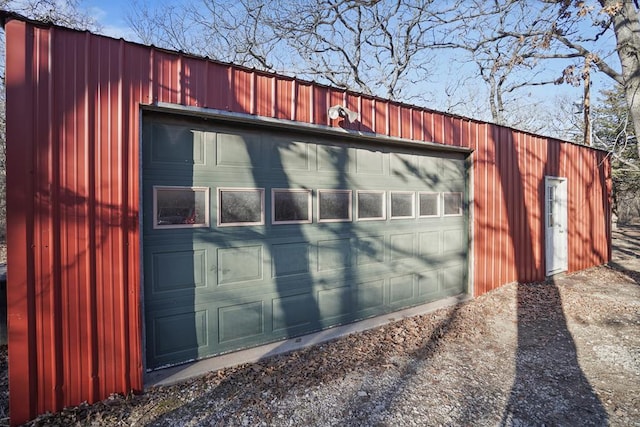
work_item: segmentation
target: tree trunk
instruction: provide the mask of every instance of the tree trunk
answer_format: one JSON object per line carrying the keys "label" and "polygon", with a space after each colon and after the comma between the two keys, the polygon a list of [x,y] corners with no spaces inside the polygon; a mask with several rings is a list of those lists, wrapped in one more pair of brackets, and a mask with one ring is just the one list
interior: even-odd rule
{"label": "tree trunk", "polygon": [[[636,135],[640,132],[640,25],[638,13],[633,0],[626,0],[622,2],[618,0],[598,0],[608,13],[612,13],[614,30],[617,42],[617,51],[622,67],[622,75],[626,98],[633,122]],[[640,144],[637,144],[638,154],[640,157]],[[620,9],[616,11],[619,6]]]}

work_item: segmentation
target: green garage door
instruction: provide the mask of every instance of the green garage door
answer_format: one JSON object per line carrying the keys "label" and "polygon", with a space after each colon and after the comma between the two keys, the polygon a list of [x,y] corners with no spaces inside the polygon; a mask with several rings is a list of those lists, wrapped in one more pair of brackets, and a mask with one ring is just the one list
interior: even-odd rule
{"label": "green garage door", "polygon": [[147,113],[143,122],[143,235],[145,323],[147,370],[155,369],[298,335],[466,292],[468,280],[468,228],[467,185],[464,155],[371,143],[337,135],[321,136],[278,130]]}

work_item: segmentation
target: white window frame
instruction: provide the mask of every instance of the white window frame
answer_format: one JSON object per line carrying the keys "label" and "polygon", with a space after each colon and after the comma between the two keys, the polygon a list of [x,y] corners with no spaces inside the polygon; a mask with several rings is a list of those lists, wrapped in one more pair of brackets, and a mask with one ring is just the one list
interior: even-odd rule
{"label": "white window frame", "polygon": [[[438,192],[419,192],[418,197],[418,217],[421,218],[431,218],[440,217],[441,213],[441,200],[440,193]],[[437,213],[433,215],[421,215],[420,212],[420,196],[423,195],[435,195]]]}
{"label": "white window frame", "polygon": [[[273,188],[271,191],[271,224],[275,225],[296,224],[307,224],[313,222],[312,211],[313,213],[312,204],[312,190],[308,189],[301,189],[279,188]],[[282,193],[306,193],[307,197],[308,205],[307,210],[308,220],[298,220],[276,221],[275,212],[275,194],[279,192]]]}
{"label": "white window frame", "polygon": [[[220,227],[243,226],[265,225],[265,207],[264,188],[248,187],[217,187],[217,226]],[[261,218],[259,222],[246,222],[224,223],[221,222],[221,215],[222,211],[221,206],[221,196],[224,191],[235,192],[254,192],[258,191],[260,193],[261,203]]]}
{"label": "white window frame", "polygon": [[[356,190],[356,217],[357,221],[375,221],[386,220],[386,190]],[[359,199],[358,195],[362,193],[374,193],[382,195],[381,200],[382,205],[381,208],[382,216],[378,217],[360,218],[359,215]]]}
{"label": "white window frame", "polygon": [[[166,186],[160,185],[158,186],[153,186],[153,229],[174,229],[197,228],[210,228],[210,187],[190,186]],[[205,195],[205,224],[172,224],[162,225],[158,224],[158,201],[157,196],[158,190],[163,191],[181,191],[190,190],[196,192],[203,192]]]}
{"label": "white window frame", "polygon": [[[461,192],[443,192],[442,195],[442,208],[443,216],[446,217],[451,217],[462,216],[463,214],[464,206],[464,202],[463,193]],[[446,195],[450,195],[451,194],[458,194],[460,197],[460,208],[458,213],[454,214],[446,214],[445,197]]]}
{"label": "white window frame", "polygon": [[[319,223],[344,222],[352,222],[353,218],[353,201],[352,190],[344,189],[317,189],[317,217]],[[320,195],[323,193],[343,193],[349,195],[348,202],[348,218],[332,219],[322,219],[320,216],[320,212],[321,200]]]}
{"label": "white window frame", "polygon": [[[389,191],[389,218],[393,220],[396,219],[413,219],[417,216],[415,214],[416,206],[416,199],[414,191]],[[393,211],[392,198],[394,194],[411,194],[411,200],[412,206],[411,210],[412,214],[409,216],[393,216]]]}

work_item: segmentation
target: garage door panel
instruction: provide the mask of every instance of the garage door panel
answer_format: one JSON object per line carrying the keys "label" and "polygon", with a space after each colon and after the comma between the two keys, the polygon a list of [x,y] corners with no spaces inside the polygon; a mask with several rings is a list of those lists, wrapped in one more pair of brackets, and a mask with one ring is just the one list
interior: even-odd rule
{"label": "garage door panel", "polygon": [[[174,185],[191,186],[195,185],[194,176],[193,178],[194,171],[194,167],[180,168],[176,168],[170,169],[163,165],[157,168],[154,172],[160,175],[156,179],[143,181],[147,185]],[[201,183],[206,182],[206,179],[199,179]],[[199,175],[202,172],[198,172]],[[207,173],[203,173],[204,176]]]}
{"label": "garage door panel", "polygon": [[256,175],[249,170],[237,168],[232,172],[224,173],[224,178],[220,178],[220,173],[203,173],[197,172],[198,177],[195,179],[191,176],[193,172],[188,173],[183,176],[177,176],[167,172],[163,178],[158,183],[164,183],[175,179],[185,183],[179,185],[194,186],[207,186],[211,188],[212,199],[215,198],[215,190],[220,187],[243,188],[247,188],[262,187],[255,182]]}
{"label": "garage door panel", "polygon": [[153,285],[152,289],[154,293],[162,293],[202,287],[207,287],[207,251],[203,249],[199,250],[177,251],[154,253],[152,255],[152,263]]}
{"label": "garage door panel", "polygon": [[424,257],[414,256],[414,257],[401,260],[402,261],[391,262],[387,263],[388,269],[387,274],[394,274],[400,272],[405,272],[409,271],[414,272],[434,268],[441,265],[448,259],[442,256]]}
{"label": "garage door panel", "polygon": [[[231,298],[238,293],[269,292],[299,288],[306,289],[315,281],[315,286],[326,286],[337,279],[366,277],[436,266],[451,261],[464,261],[466,255],[463,250],[430,256],[408,255],[409,248],[401,252],[403,258],[384,260],[384,252],[392,246],[385,244],[385,236],[369,236],[363,239],[340,239],[322,240],[318,242],[324,268],[312,269],[317,262],[313,255],[319,253],[311,250],[315,242],[270,245],[270,251],[261,245],[225,248],[219,248],[212,253],[203,249],[166,251],[167,240],[160,252],[146,251],[146,256],[159,259],[155,264],[170,270],[175,262],[184,261],[186,265],[180,265],[168,274],[164,274],[155,267],[156,272],[151,282],[157,298],[167,297],[176,298],[168,293],[182,292],[190,296],[194,295],[205,297],[209,293],[214,293],[221,299]],[[357,270],[349,268],[343,256],[355,247],[361,263]],[[403,234],[399,237],[411,249],[415,235]],[[176,282],[175,290],[169,288],[168,281]],[[210,260],[205,259],[208,252]],[[188,260],[190,255],[195,261]],[[280,275],[275,273],[281,268]],[[171,259],[175,254],[176,260]]]}
{"label": "garage door panel", "polygon": [[302,243],[284,243],[271,245],[272,267],[272,277],[281,277],[302,274],[308,274],[310,271],[310,245],[306,242]]}
{"label": "garage door panel", "polygon": [[257,286],[248,291],[248,294],[259,295],[272,295],[273,298],[279,298],[291,295],[306,294],[306,293],[313,294],[314,291],[326,288],[321,283],[317,283],[317,279],[309,275],[302,275],[300,276],[291,276],[272,280],[268,283],[264,283],[263,286]]}
{"label": "garage door panel", "polygon": [[424,183],[429,189],[443,181],[442,172],[442,159],[436,157],[426,156],[420,156],[418,163],[418,170],[416,174]]}
{"label": "garage door panel", "polygon": [[249,302],[254,300],[259,297],[266,300],[266,295],[272,294],[276,295],[280,292],[286,291],[286,289],[281,289],[270,283],[271,282],[256,282],[252,285],[247,285],[241,286],[233,285],[221,287],[212,291],[195,292],[191,294],[192,303],[203,304],[213,304],[217,305],[234,304],[240,302]]}
{"label": "garage door panel", "polygon": [[387,172],[387,165],[388,153],[382,153],[384,152],[363,148],[358,148],[356,151],[356,173],[361,174],[385,175]]}
{"label": "garage door panel", "polygon": [[151,133],[150,137],[155,143],[148,145],[150,165],[156,164],[160,164],[165,167],[179,166],[186,167],[192,167],[195,165],[205,165],[205,160],[206,144],[209,140],[204,132],[198,130],[186,128],[182,125],[178,125],[155,123],[151,128]]}
{"label": "garage door panel", "polygon": [[397,276],[389,278],[389,299],[391,305],[401,305],[410,301],[415,297],[415,274],[406,274],[404,275]]}
{"label": "garage door panel", "polygon": [[418,296],[423,298],[426,300],[435,300],[440,294],[442,289],[441,280],[441,274],[440,269],[435,269],[431,270],[421,271],[418,275]]}
{"label": "garage door panel", "polygon": [[385,296],[385,280],[381,279],[373,280],[361,282],[355,285],[355,311],[361,315],[367,312],[383,312],[385,303],[384,294]]}
{"label": "garage door panel", "polygon": [[193,176],[193,172],[205,173],[215,165],[215,135],[200,131],[193,131],[191,134],[191,140],[185,144],[173,144],[169,141],[165,141],[165,147],[157,148],[152,150],[152,138],[146,137],[143,143],[143,149],[142,153],[145,169],[162,173],[166,176]]}
{"label": "garage door panel", "polygon": [[218,308],[218,339],[220,343],[227,343],[234,341],[245,340],[256,336],[261,335],[265,332],[264,309],[264,302],[262,300],[238,304],[231,304]]}
{"label": "garage door panel", "polygon": [[317,291],[317,302],[321,318],[333,325],[334,322],[339,322],[339,318],[351,313],[351,288],[348,286],[343,286],[332,289],[323,290]]}
{"label": "garage door panel", "polygon": [[446,254],[454,252],[459,252],[464,249],[465,244],[464,239],[464,232],[460,229],[456,229],[452,230],[443,230],[443,253]]}
{"label": "garage door panel", "polygon": [[263,245],[255,245],[253,246],[248,246],[225,248],[219,248],[217,251],[217,281],[218,285],[227,285],[255,280],[261,280],[263,277]]}
{"label": "garage door panel", "polygon": [[338,238],[340,239],[319,240],[317,244],[317,267],[318,271],[328,271],[347,268],[351,266],[351,239],[347,238]]}
{"label": "garage door panel", "polygon": [[401,181],[406,182],[415,177],[418,173],[418,158],[415,154],[399,153],[389,153],[390,161],[390,175],[399,178]]}
{"label": "garage door panel", "polygon": [[441,231],[429,231],[427,232],[423,232],[418,234],[419,247],[418,252],[419,257],[425,257],[436,256],[441,254]]}
{"label": "garage door panel", "polygon": [[440,185],[436,187],[437,191],[439,191],[445,193],[449,192],[454,193],[458,192],[463,193],[464,193],[464,184],[461,182],[455,182],[447,181],[447,182]]}
{"label": "garage door panel", "polygon": [[464,176],[466,167],[464,159],[442,159],[442,177],[444,181],[452,181],[459,180],[461,176]]}
{"label": "garage door panel", "polygon": [[378,264],[385,261],[385,249],[386,247],[384,235],[379,235],[377,236],[371,236],[355,239],[356,253],[356,261],[357,265],[362,266],[370,264]]}
{"label": "garage door panel", "polygon": [[351,164],[354,158],[353,151],[349,146],[345,145],[338,146],[332,145],[318,145],[316,150],[317,154],[317,172],[333,174],[338,172],[343,173],[351,172],[353,168]]}
{"label": "garage door panel", "polygon": [[161,312],[151,311],[147,313],[147,353],[151,356],[155,366],[174,363],[181,360],[193,360],[208,353],[208,347],[210,343],[209,334],[209,307],[196,307],[192,307],[163,309]]}
{"label": "garage door panel", "polygon": [[279,298],[272,299],[272,315],[273,331],[276,333],[286,333],[287,329],[294,328],[300,329],[312,324],[315,320],[316,323],[318,318],[314,318],[314,311],[315,301],[311,292],[306,292],[301,294],[291,295]]}
{"label": "garage door panel", "polygon": [[209,257],[215,256],[215,251],[212,251],[208,244],[210,241],[210,231],[205,231],[197,232],[196,229],[186,229],[152,230],[145,230],[145,257],[150,256],[155,253],[172,252],[193,251],[206,250]]}
{"label": "garage door panel", "polygon": [[391,234],[389,239],[390,251],[390,257],[392,261],[398,261],[402,260],[411,259],[414,255],[415,237],[415,233],[403,233],[399,234]]}
{"label": "garage door panel", "polygon": [[314,160],[315,159],[314,152],[315,145],[311,145],[305,142],[297,141],[291,141],[287,139],[280,139],[272,142],[270,149],[270,167],[273,169],[282,169],[286,171],[307,172],[311,171],[315,172],[316,168]]}
{"label": "garage door panel", "polygon": [[443,276],[442,287],[444,292],[449,295],[455,295],[459,293],[464,291],[465,283],[466,282],[465,278],[467,274],[466,271],[466,266],[463,264],[449,266],[443,269]]}
{"label": "garage door panel", "polygon": [[[352,139],[338,142],[334,139],[260,129],[219,126],[202,122],[170,120],[155,116],[146,119],[143,128],[143,237],[145,314],[148,365],[150,369],[227,352],[381,314],[466,291],[468,238],[466,208],[459,215],[443,216],[443,193],[460,192],[463,203],[467,194],[463,155],[438,153],[416,149],[359,143]],[[201,228],[153,229],[153,186],[209,187],[210,226]],[[261,189],[264,193],[264,224],[218,226],[218,190],[223,188]],[[311,223],[285,224],[272,223],[272,189],[311,189]],[[341,222],[318,222],[318,190],[349,190],[351,219]],[[362,221],[357,218],[357,190],[382,191],[385,204],[382,219]],[[420,217],[420,193],[434,194],[439,207],[431,217]],[[409,202],[397,206],[391,219],[391,200]]]}
{"label": "garage door panel", "polygon": [[264,156],[263,146],[261,142],[260,134],[244,133],[225,133],[219,132],[216,136],[216,165],[226,167],[239,167],[246,168],[263,167],[262,163],[255,162],[260,159]]}

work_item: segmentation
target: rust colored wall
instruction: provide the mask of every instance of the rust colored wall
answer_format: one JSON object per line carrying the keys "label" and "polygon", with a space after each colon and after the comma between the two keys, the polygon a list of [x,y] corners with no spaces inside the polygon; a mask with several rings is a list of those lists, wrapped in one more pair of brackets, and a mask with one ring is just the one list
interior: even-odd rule
{"label": "rust colored wall", "polygon": [[355,130],[473,149],[473,214],[474,292],[477,296],[510,282],[544,280],[544,175],[568,177],[569,221],[569,271],[573,271],[607,262],[610,257],[610,172],[606,153],[523,132],[300,81],[58,27],[39,26],[5,14],[6,50],[8,193],[8,298],[11,418],[13,424],[24,422],[40,413],[106,397],[111,393],[143,389],[141,313],[139,201],[139,137],[140,105],[164,102],[332,126],[326,112],[329,106],[340,103],[360,112],[361,120],[348,126]]}

